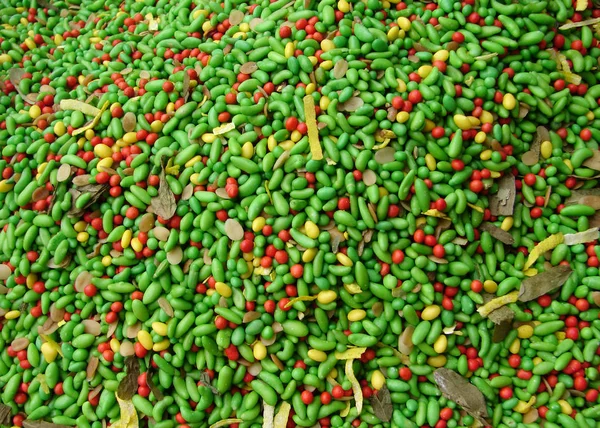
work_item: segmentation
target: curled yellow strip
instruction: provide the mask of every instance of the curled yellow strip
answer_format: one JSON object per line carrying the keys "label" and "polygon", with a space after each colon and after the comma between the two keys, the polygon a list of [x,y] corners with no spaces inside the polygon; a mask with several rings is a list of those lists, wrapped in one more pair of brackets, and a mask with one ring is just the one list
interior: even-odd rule
{"label": "curled yellow strip", "polygon": [[518,403],[513,409],[516,412],[523,414],[527,413],[536,402],[536,396],[532,396],[529,400],[528,402],[520,401]]}
{"label": "curled yellow strip", "polygon": [[239,423],[243,422],[242,419],[236,418],[229,418],[216,422],[217,423],[211,425],[210,428],[217,428],[230,425],[235,423]]}
{"label": "curled yellow strip", "polygon": [[61,100],[59,105],[62,110],[72,110],[79,111],[84,114],[90,116],[97,116],[101,110],[96,107],[81,101],[77,100],[67,99],[63,99],[65,100]]}
{"label": "curled yellow strip", "polygon": [[557,233],[547,238],[536,245],[529,255],[528,259],[524,266],[523,271],[527,270],[535,263],[538,258],[546,252],[553,249],[558,245],[562,243],[564,239],[563,233]]}
{"label": "curled yellow strip", "polygon": [[485,212],[483,208],[476,205],[475,204],[467,203],[468,206],[473,209],[481,213]]}
{"label": "curled yellow strip", "polygon": [[343,352],[336,352],[335,355],[338,360],[351,360],[355,359],[360,358],[365,351],[366,351],[366,347],[356,347],[354,348],[350,348]]}
{"label": "curled yellow strip", "polygon": [[308,134],[309,143],[313,160],[319,160],[323,159],[323,155],[322,150],[319,139],[318,130],[316,120],[316,114],[315,109],[314,98],[310,95],[306,95],[303,100],[304,104],[305,115]]}
{"label": "curled yellow strip", "polygon": [[449,218],[447,215],[440,211],[436,209],[431,209],[422,213],[425,214],[423,215],[434,217],[446,219],[450,219]]}
{"label": "curled yellow strip", "polygon": [[234,129],[235,129],[235,127],[234,123],[227,123],[213,129],[212,133],[215,135],[219,135],[224,134]]}
{"label": "curled yellow strip", "polygon": [[120,411],[120,418],[118,421],[111,425],[114,428],[139,428],[139,424],[138,417],[136,410],[131,400],[122,400],[116,393],[116,397],[119,405]]}
{"label": "curled yellow strip", "polygon": [[302,301],[312,301],[318,298],[317,297],[316,295],[314,296],[300,296],[290,300],[285,306],[285,308],[291,307],[291,306],[297,302]]}
{"label": "curled yellow strip", "polygon": [[62,356],[63,356],[62,350],[60,345],[47,335],[45,334],[40,334],[40,337],[53,348],[54,348],[57,353]]}
{"label": "curled yellow strip", "polygon": [[519,291],[514,291],[504,296],[493,299],[484,305],[480,306],[477,310],[482,317],[487,317],[490,313],[499,308],[508,304],[516,302],[518,299]]}
{"label": "curled yellow strip", "polygon": [[106,101],[102,107],[91,122],[88,122],[88,124],[80,128],[79,128],[72,133],[73,136],[76,136],[85,132],[90,129],[92,129],[97,125],[100,120],[101,117],[104,112],[109,107],[110,103],[109,101]]}
{"label": "curled yellow strip", "polygon": [[351,383],[354,396],[356,403],[357,414],[360,415],[362,411],[363,403],[363,398],[362,389],[359,383],[354,374],[353,369],[353,359],[347,359],[345,366],[345,370],[346,376]]}

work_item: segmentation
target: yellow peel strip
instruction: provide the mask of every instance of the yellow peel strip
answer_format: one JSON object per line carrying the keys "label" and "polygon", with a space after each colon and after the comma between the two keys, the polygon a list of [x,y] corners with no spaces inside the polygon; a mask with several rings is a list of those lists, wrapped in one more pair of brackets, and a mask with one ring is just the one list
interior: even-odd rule
{"label": "yellow peel strip", "polygon": [[563,233],[557,233],[547,238],[536,245],[531,252],[524,266],[523,270],[525,271],[535,263],[538,258],[546,252],[553,249],[558,245],[562,243],[564,239]]}
{"label": "yellow peel strip", "polygon": [[230,425],[235,423],[239,423],[243,422],[243,420],[238,418],[229,418],[216,422],[217,423],[211,425],[210,428],[217,428]]}
{"label": "yellow peel strip", "polygon": [[40,336],[45,342],[49,343],[52,348],[54,348],[59,355],[64,356],[62,352],[61,346],[46,334],[40,334]]}
{"label": "yellow peel strip", "polygon": [[290,300],[285,306],[285,308],[291,307],[291,306],[297,302],[302,301],[312,301],[318,298],[316,297],[318,296],[300,296]]}
{"label": "yellow peel strip", "polygon": [[63,110],[72,110],[79,111],[84,114],[90,116],[96,116],[101,111],[98,108],[84,102],[76,100],[69,99],[65,99],[60,101],[60,108]]}
{"label": "yellow peel strip", "polygon": [[227,123],[213,129],[212,133],[215,135],[219,135],[224,134],[234,129],[235,129],[235,127],[234,123]]}
{"label": "yellow peel strip", "polygon": [[353,369],[353,359],[346,360],[345,369],[346,376],[351,383],[354,396],[356,403],[357,414],[360,415],[362,410],[363,404],[363,398],[362,389],[359,383],[354,374]]}
{"label": "yellow peel strip", "polygon": [[343,352],[336,352],[335,355],[338,360],[350,360],[360,358],[367,348],[365,347],[356,347],[354,348],[350,348]]}
{"label": "yellow peel strip", "polygon": [[274,421],[274,428],[286,428],[291,408],[290,404],[284,401],[281,405],[279,410],[275,416]]}
{"label": "yellow peel strip", "polygon": [[498,297],[492,300],[478,308],[478,313],[483,317],[487,317],[490,313],[499,308],[508,304],[516,302],[518,299],[519,291],[514,291],[504,296]]}
{"label": "yellow peel strip", "polygon": [[79,128],[72,133],[73,136],[75,136],[83,133],[90,129],[93,129],[98,123],[99,122],[102,115],[110,105],[110,101],[106,101],[93,120],[86,125],[81,128]]}
{"label": "yellow peel strip", "polygon": [[315,109],[314,98],[310,95],[306,95],[303,100],[304,104],[305,116],[308,133],[309,144],[313,160],[319,160],[323,159],[323,155],[322,150],[319,139],[318,130],[316,120],[316,114]]}

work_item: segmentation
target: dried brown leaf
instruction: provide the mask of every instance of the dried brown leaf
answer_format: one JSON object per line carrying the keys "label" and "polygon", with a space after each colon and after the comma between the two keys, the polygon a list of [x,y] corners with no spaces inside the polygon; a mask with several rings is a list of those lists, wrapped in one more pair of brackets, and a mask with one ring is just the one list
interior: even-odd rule
{"label": "dried brown leaf", "polygon": [[57,424],[45,421],[39,420],[24,420],[22,424],[23,428],[70,428],[73,426],[61,424]]}
{"label": "dried brown leaf", "polygon": [[126,112],[122,120],[122,124],[124,132],[130,132],[134,131],[137,123],[137,119],[135,114],[131,112]]}
{"label": "dried brown leaf", "polygon": [[486,222],[479,227],[483,231],[487,231],[490,235],[503,243],[507,245],[514,245],[514,239],[512,235],[508,232],[493,224],[494,223]]}
{"label": "dried brown leaf", "polygon": [[216,395],[220,395],[219,390],[218,392],[217,388],[212,385],[210,377],[206,371],[201,371],[200,376],[200,381],[203,385],[207,387]]}
{"label": "dried brown leaf", "polygon": [[348,70],[349,66],[347,61],[343,59],[339,59],[335,64],[333,68],[333,76],[335,79],[339,79],[343,78]]}
{"label": "dried brown leaf", "polygon": [[527,302],[535,299],[556,289],[564,284],[569,277],[572,271],[570,266],[559,265],[536,275],[527,278],[522,281],[518,299],[522,302]]}
{"label": "dried brown leaf", "polygon": [[370,400],[373,410],[374,414],[380,421],[384,422],[388,422],[392,419],[393,407],[390,392],[386,386],[384,385],[377,393],[372,395]]}
{"label": "dried brown leaf", "polygon": [[589,158],[584,161],[582,165],[591,169],[593,169],[597,171],[600,171],[600,150],[595,150],[592,157]]}
{"label": "dried brown leaf", "polygon": [[500,179],[498,183],[499,187],[498,192],[495,194],[490,196],[490,209],[493,216],[511,216],[514,211],[514,205],[516,192],[515,183],[515,177],[511,174],[507,174]]}
{"label": "dried brown leaf", "polygon": [[5,264],[0,264],[0,280],[5,280],[10,276],[12,272],[10,268]]}
{"label": "dried brown leaf", "polygon": [[342,103],[339,103],[337,106],[338,111],[342,112],[344,111],[351,112],[355,111],[364,105],[364,102],[360,97],[354,96],[348,100]]}
{"label": "dried brown leaf", "polygon": [[9,406],[2,403],[0,403],[0,425],[11,425],[11,415],[12,411],[10,407]]}
{"label": "dried brown leaf", "polygon": [[241,224],[237,220],[233,219],[227,219],[225,223],[225,231],[229,239],[233,241],[238,241],[244,238],[244,230]]}
{"label": "dried brown leaf", "polygon": [[242,11],[235,9],[233,10],[232,10],[229,16],[229,21],[232,26],[235,26],[239,24],[243,21],[245,15]]}
{"label": "dried brown leaf", "polygon": [[140,373],[140,367],[139,360],[135,357],[130,357],[125,360],[125,365],[126,375],[119,384],[117,391],[118,396],[123,400],[127,400],[131,399],[137,390],[137,379]]}
{"label": "dried brown leaf", "polygon": [[396,150],[393,148],[388,146],[379,150],[375,153],[374,157],[377,162],[382,165],[392,162],[396,159],[394,157]]}
{"label": "dried brown leaf", "polygon": [[251,74],[258,70],[258,66],[256,62],[251,61],[243,64],[240,68],[240,73],[247,74]]}
{"label": "dried brown leaf", "polygon": [[170,188],[165,176],[165,168],[163,166],[159,175],[159,182],[158,195],[151,200],[151,207],[154,213],[166,220],[172,218],[175,213],[177,205],[176,203],[174,194]]}
{"label": "dried brown leaf", "polygon": [[465,411],[485,425],[487,425],[486,419],[488,415],[485,399],[481,391],[464,377],[452,370],[444,368],[439,368],[432,374],[442,393],[446,398],[455,402],[461,406]]}

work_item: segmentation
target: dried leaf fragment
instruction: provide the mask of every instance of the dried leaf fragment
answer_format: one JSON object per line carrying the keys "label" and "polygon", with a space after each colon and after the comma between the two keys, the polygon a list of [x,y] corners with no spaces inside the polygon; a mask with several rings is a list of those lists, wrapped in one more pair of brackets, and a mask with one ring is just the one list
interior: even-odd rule
{"label": "dried leaf fragment", "polygon": [[569,277],[572,271],[570,266],[559,265],[543,272],[525,279],[522,281],[518,297],[519,301],[526,302],[533,300],[556,289],[564,284]]}
{"label": "dried leaf fragment", "polygon": [[465,411],[485,425],[488,423],[485,420],[488,416],[487,408],[483,394],[476,386],[472,384],[464,377],[452,370],[444,368],[439,368],[432,374],[442,393],[446,398],[455,402],[461,406]]}
{"label": "dried leaf fragment", "polygon": [[516,192],[515,183],[515,177],[511,174],[507,174],[498,181],[499,189],[497,193],[490,196],[490,208],[492,215],[499,216],[511,216],[514,211],[514,205]]}
{"label": "dried leaf fragment", "polygon": [[232,26],[235,26],[239,24],[243,21],[245,15],[242,11],[235,9],[233,10],[232,10],[229,16],[229,21]]}
{"label": "dried leaf fragment", "polygon": [[274,423],[275,407],[271,405],[269,405],[265,402],[263,400],[263,423],[262,427],[265,428],[274,428]]}
{"label": "dried leaf fragment", "polygon": [[600,230],[596,227],[586,230],[586,231],[573,234],[568,234],[564,235],[564,244],[570,246],[594,241],[600,238]]}
{"label": "dried leaf fragment", "polygon": [[343,59],[337,61],[334,66],[333,69],[333,77],[336,79],[340,79],[345,76],[346,73],[349,67],[347,61]]}
{"label": "dried leaf fragment", "polygon": [[237,241],[243,239],[244,235],[244,229],[238,221],[234,219],[227,219],[225,223],[225,231],[229,239],[233,241]]}
{"label": "dried leaf fragment", "polygon": [[508,232],[493,224],[494,223],[486,222],[479,227],[483,231],[487,231],[491,236],[508,245],[514,245],[514,239],[512,235]]}
{"label": "dried leaf fragment", "polygon": [[390,392],[388,388],[384,385],[385,386],[372,396],[370,400],[372,405],[375,416],[383,422],[389,422],[391,419],[393,411],[393,406],[391,400]]}
{"label": "dried leaf fragment", "polygon": [[[137,379],[140,373],[140,367],[138,359],[135,357],[128,357],[125,362],[126,371],[126,375],[119,384],[117,391],[117,397],[120,397],[124,400],[130,400],[133,396],[137,390]],[[121,415],[122,420],[124,415]]]}
{"label": "dried leaf fragment", "polygon": [[240,72],[244,74],[251,74],[258,70],[258,66],[256,62],[251,61],[243,64],[240,68]]}
{"label": "dried leaf fragment", "polygon": [[174,194],[170,188],[165,176],[165,169],[163,166],[159,175],[159,182],[158,195],[151,200],[151,207],[153,212],[166,220],[170,219],[175,213],[177,207]]}

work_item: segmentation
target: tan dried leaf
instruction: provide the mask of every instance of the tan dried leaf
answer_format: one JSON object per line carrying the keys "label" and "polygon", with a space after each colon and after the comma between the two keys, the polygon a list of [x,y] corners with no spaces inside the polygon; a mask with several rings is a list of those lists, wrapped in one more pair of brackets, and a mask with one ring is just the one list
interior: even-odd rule
{"label": "tan dried leaf", "polygon": [[172,265],[177,265],[182,262],[183,256],[183,251],[181,247],[177,246],[172,250],[167,253],[167,261]]}
{"label": "tan dried leaf", "polygon": [[393,148],[388,146],[379,150],[375,153],[374,157],[377,162],[382,165],[392,162],[396,159],[394,157],[396,150]]}
{"label": "tan dried leaf", "polygon": [[159,182],[158,195],[151,200],[151,207],[154,213],[166,220],[172,218],[175,213],[177,206],[174,194],[170,188],[165,176],[165,168],[163,166],[159,175]]}
{"label": "tan dried leaf", "polygon": [[234,9],[230,12],[229,19],[229,23],[233,26],[240,24],[243,20],[245,16],[243,12],[239,10],[235,9]]}
{"label": "tan dried leaf", "polygon": [[233,219],[227,219],[225,223],[225,231],[227,235],[230,240],[235,241],[242,240],[244,236],[244,230],[241,224],[237,220]]}
{"label": "tan dried leaf", "polygon": [[439,368],[432,374],[442,393],[446,398],[455,402],[461,406],[465,411],[485,425],[488,423],[485,420],[488,416],[485,398],[479,389],[465,378],[454,371],[444,368]]}
{"label": "tan dried leaf", "polygon": [[130,132],[134,131],[137,123],[137,119],[135,114],[131,112],[126,112],[122,120],[122,124],[124,132]]}
{"label": "tan dried leaf", "polygon": [[570,266],[558,265],[560,266],[553,267],[541,273],[527,278],[522,281],[518,297],[518,300],[522,302],[528,302],[553,291],[564,284],[568,279],[572,271]]}
{"label": "tan dried leaf", "polygon": [[258,66],[256,62],[251,61],[243,64],[240,68],[240,72],[244,74],[251,74],[258,70]]}
{"label": "tan dried leaf", "polygon": [[343,78],[348,70],[349,66],[347,61],[343,59],[339,59],[335,64],[333,70],[333,76],[335,79],[339,79]]}

